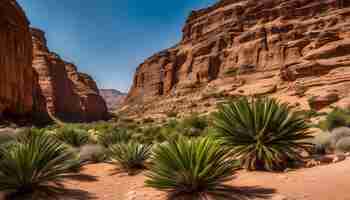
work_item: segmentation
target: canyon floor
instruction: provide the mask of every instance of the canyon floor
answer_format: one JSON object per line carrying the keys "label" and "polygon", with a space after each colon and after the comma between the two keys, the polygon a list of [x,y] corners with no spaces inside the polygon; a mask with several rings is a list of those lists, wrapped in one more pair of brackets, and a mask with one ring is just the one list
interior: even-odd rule
{"label": "canyon floor", "polygon": [[[350,158],[339,163],[298,170],[284,173],[250,172],[240,171],[236,173],[236,178],[227,184],[235,188],[250,194],[252,200],[272,199],[273,200],[350,200],[349,188],[350,172]],[[85,167],[81,174],[89,175],[78,181],[76,180],[65,183],[66,187],[71,190],[75,197],[63,198],[68,200],[75,199],[83,200],[87,199],[96,200],[163,200],[167,199],[167,194],[142,186],[146,176],[142,173],[131,177],[124,174],[116,173],[115,166],[107,164],[93,164]]]}

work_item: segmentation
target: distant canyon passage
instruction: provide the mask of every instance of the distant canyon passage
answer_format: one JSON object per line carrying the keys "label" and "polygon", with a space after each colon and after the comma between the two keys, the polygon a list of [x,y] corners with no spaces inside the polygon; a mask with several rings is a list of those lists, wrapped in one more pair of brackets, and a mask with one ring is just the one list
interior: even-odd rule
{"label": "distant canyon passage", "polygon": [[350,1],[341,0],[222,0],[211,7],[192,12],[189,17],[183,29],[183,37],[180,43],[173,47],[160,52],[149,58],[137,68],[132,86],[130,90],[123,110],[131,115],[163,115],[169,112],[205,112],[215,107],[222,97],[257,96],[263,96],[267,95],[278,98],[283,101],[290,102],[304,109],[308,109],[310,104],[314,109],[319,110],[330,105],[345,105],[350,98],[349,93],[350,87]]}
{"label": "distant canyon passage", "polygon": [[13,0],[1,0],[0,5],[0,65],[1,69],[0,78],[0,113],[4,118],[9,117],[45,120],[56,118],[67,121],[91,121],[105,119],[107,116],[107,108],[104,99],[99,95],[99,91],[94,80],[89,75],[78,72],[76,66],[63,60],[56,54],[49,51],[47,47],[45,36],[43,31],[29,27],[29,22],[20,6]]}

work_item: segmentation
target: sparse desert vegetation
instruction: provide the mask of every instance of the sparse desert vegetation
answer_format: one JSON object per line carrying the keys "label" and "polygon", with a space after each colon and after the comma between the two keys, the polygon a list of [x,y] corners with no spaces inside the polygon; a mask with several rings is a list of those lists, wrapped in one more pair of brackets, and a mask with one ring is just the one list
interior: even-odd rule
{"label": "sparse desert vegetation", "polygon": [[[315,155],[326,155],[330,153],[345,154],[350,151],[350,128],[346,127],[349,116],[347,110],[335,108],[328,114],[315,111],[296,111],[288,105],[271,98],[238,98],[221,104],[216,112],[206,116],[195,113],[181,119],[173,117],[164,122],[157,122],[153,120],[143,120],[139,122],[121,117],[107,122],[103,122],[54,125],[42,128],[31,128],[13,133],[1,134],[0,175],[2,179],[0,190],[6,192],[8,197],[12,198],[23,195],[46,195],[66,189],[59,183],[80,174],[81,169],[93,163],[109,163],[113,165],[115,173],[125,173],[130,176],[140,173],[146,175],[145,186],[167,192],[169,196],[185,199],[203,199],[210,197],[230,195],[239,196],[243,194],[236,191],[234,186],[225,184],[232,179],[237,170],[242,168],[252,170],[282,171],[288,168],[300,169]],[[312,136],[311,127],[319,127],[322,132],[315,137]],[[316,124],[312,124],[312,117],[324,117]]]}
{"label": "sparse desert vegetation", "polygon": [[[152,1],[92,1],[0,0],[0,200],[256,200],[349,200],[350,158],[350,0],[345,0],[200,0]],[[181,29],[174,30],[180,23],[184,25]],[[146,57],[152,51],[152,56]]]}

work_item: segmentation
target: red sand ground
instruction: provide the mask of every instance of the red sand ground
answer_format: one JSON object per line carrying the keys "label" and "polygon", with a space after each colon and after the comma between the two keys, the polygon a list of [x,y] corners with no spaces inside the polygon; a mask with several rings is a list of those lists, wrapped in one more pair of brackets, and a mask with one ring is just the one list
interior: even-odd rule
{"label": "red sand ground", "polygon": [[[291,172],[278,174],[261,172],[249,172],[241,171],[237,173],[237,178],[228,184],[238,187],[253,186],[263,189],[272,189],[276,190],[271,199],[282,200],[350,200],[350,159],[347,160],[339,163],[316,167],[308,169],[302,169]],[[96,176],[96,180],[82,181],[70,181],[66,184],[67,188],[74,189],[81,191],[87,191],[87,193],[77,193],[78,199],[115,200],[165,200],[165,194],[142,186],[146,176],[142,174],[134,176],[129,176],[114,173],[114,166],[107,164],[94,164],[86,167],[83,171],[84,174]]]}

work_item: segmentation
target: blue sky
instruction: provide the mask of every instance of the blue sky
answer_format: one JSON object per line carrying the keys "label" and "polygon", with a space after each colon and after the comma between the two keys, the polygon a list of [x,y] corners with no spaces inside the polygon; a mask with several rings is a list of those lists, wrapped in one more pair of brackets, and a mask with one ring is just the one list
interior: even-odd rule
{"label": "blue sky", "polygon": [[132,83],[133,75],[136,68],[144,59],[161,50],[174,45],[180,40],[182,33],[181,31],[187,17],[191,10],[201,8],[213,4],[216,0],[103,0],[18,0],[24,9],[33,27],[37,27],[45,31],[48,41],[49,48],[58,53],[65,59],[75,63],[82,72],[88,73],[94,77],[100,88],[113,88],[127,91]]}

